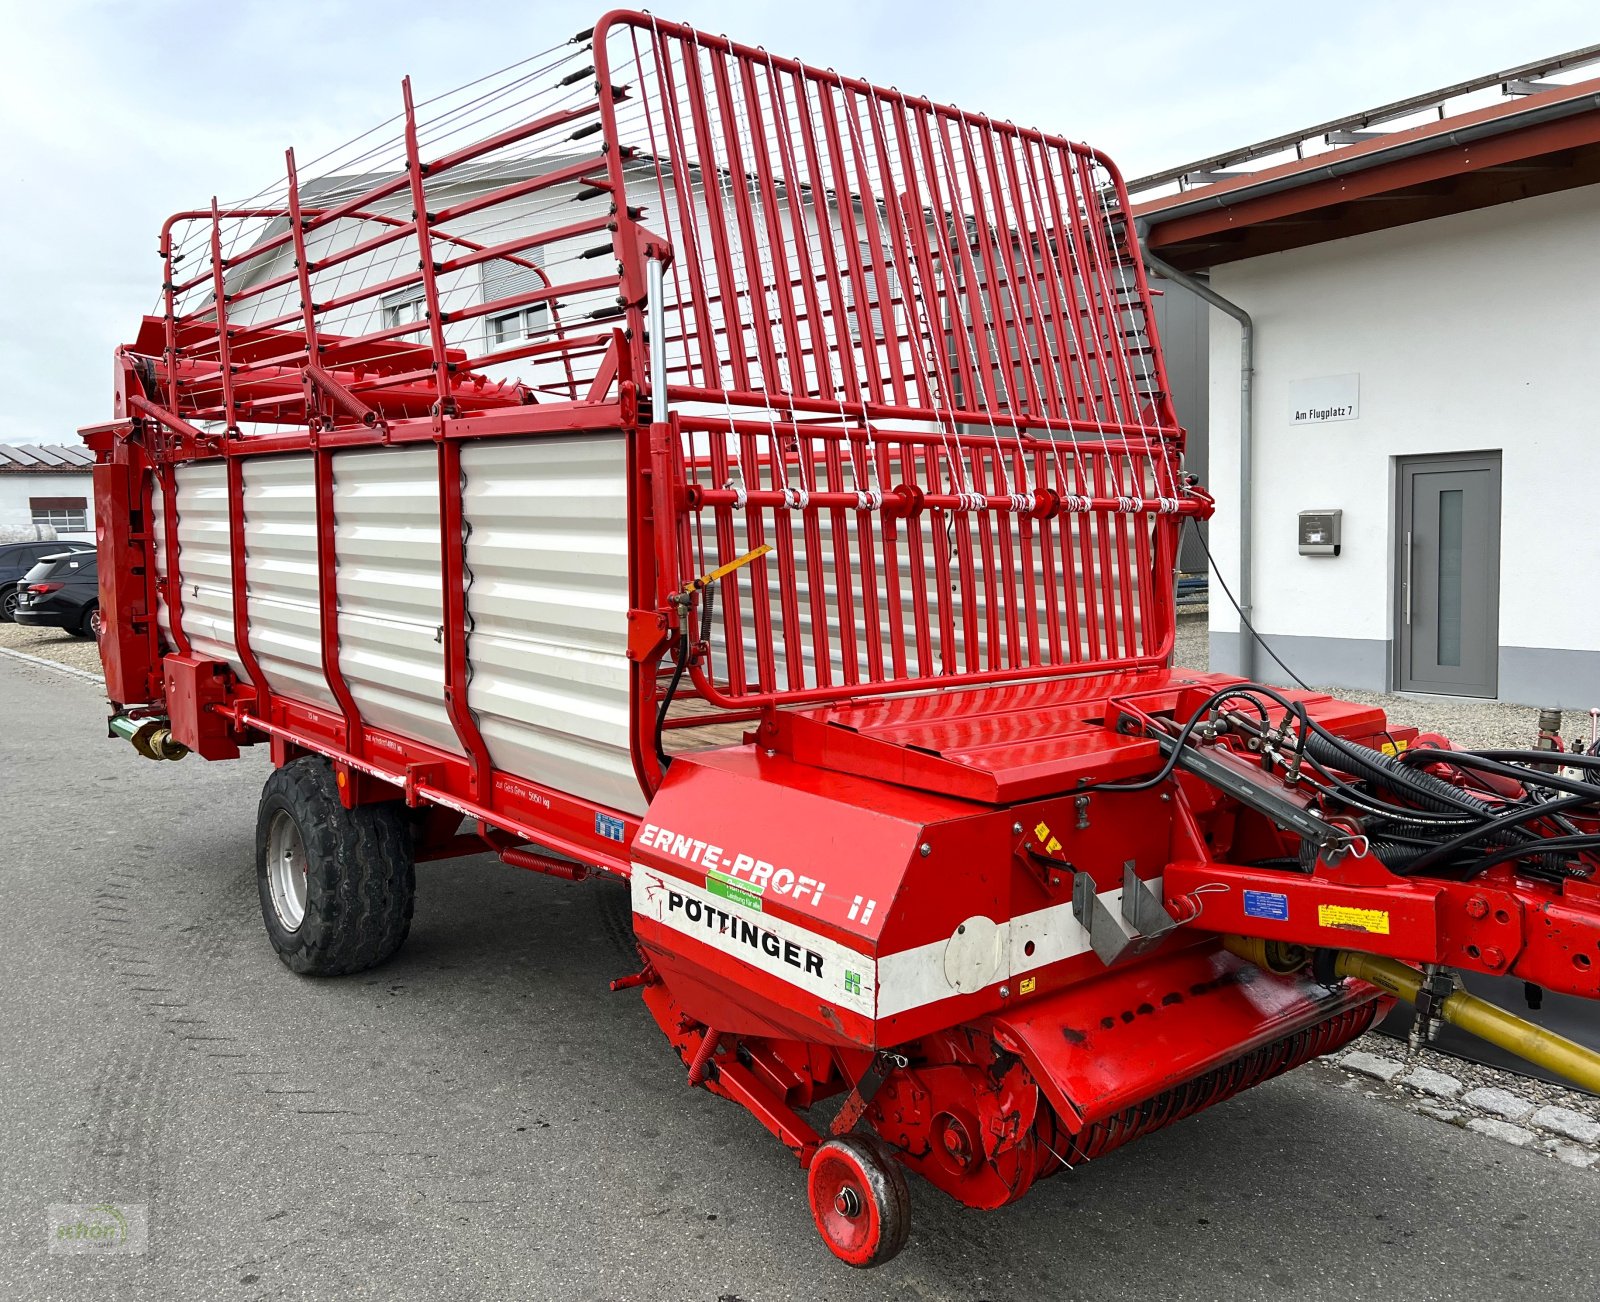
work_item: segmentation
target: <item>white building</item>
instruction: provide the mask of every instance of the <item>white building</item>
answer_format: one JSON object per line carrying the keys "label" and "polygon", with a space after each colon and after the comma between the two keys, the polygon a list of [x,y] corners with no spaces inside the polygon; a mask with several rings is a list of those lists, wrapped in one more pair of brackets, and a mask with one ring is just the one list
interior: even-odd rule
{"label": "white building", "polygon": [[[1219,506],[1211,531],[1211,666],[1283,683],[1282,670],[1246,641],[1217,580],[1233,588],[1266,641],[1300,677],[1317,685],[1471,696],[1570,708],[1600,704],[1600,613],[1592,594],[1600,568],[1600,532],[1590,518],[1600,477],[1600,80],[1548,82],[1576,63],[1570,55],[1135,182],[1134,214],[1151,254],[1249,315],[1253,350],[1249,387],[1241,381],[1241,328],[1218,311],[1210,313],[1208,475]],[[1177,192],[1143,197],[1176,181]]]}
{"label": "white building", "polygon": [[93,454],[80,445],[0,445],[0,542],[42,539],[94,539],[92,472]]}

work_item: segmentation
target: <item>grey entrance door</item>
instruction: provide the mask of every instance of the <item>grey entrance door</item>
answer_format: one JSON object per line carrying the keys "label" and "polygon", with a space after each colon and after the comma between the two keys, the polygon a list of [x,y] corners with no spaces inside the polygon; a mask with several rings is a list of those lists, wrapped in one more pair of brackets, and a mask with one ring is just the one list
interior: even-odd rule
{"label": "grey entrance door", "polygon": [[1397,687],[1402,690],[1482,697],[1497,695],[1499,562],[1500,548],[1500,457],[1498,452],[1457,456],[1404,458],[1399,460],[1399,482]]}

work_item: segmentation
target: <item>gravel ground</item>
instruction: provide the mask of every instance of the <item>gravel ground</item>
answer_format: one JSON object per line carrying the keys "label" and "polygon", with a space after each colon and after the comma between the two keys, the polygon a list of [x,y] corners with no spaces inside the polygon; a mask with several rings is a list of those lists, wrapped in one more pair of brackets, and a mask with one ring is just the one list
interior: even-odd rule
{"label": "gravel ground", "polygon": [[[1414,726],[1424,731],[1435,731],[1466,747],[1533,747],[1538,734],[1538,711],[1534,707],[1468,698],[1431,697],[1369,692],[1314,683],[1344,700],[1384,707],[1392,726]],[[1178,618],[1175,664],[1185,668],[1209,670],[1207,607],[1184,608]],[[1590,721],[1587,710],[1570,710],[1564,715],[1563,736],[1588,736]]]}
{"label": "gravel ground", "polygon": [[100,676],[102,669],[97,645],[91,640],[72,637],[58,628],[26,627],[10,622],[0,622],[0,648],[60,663],[72,668]]}

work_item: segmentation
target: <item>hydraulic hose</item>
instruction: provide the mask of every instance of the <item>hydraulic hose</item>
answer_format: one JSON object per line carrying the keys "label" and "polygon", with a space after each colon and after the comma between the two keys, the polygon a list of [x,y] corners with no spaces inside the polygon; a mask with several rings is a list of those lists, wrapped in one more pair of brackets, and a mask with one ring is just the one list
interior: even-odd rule
{"label": "hydraulic hose", "polygon": [[1432,812],[1447,814],[1469,813],[1486,820],[1493,818],[1496,811],[1487,803],[1462,791],[1434,775],[1409,768],[1392,757],[1366,746],[1334,737],[1313,723],[1306,739],[1306,751],[1320,764],[1356,774],[1393,794],[1401,796]]}
{"label": "hydraulic hose", "polygon": [[1369,852],[1373,855],[1386,867],[1398,873],[1405,874],[1414,870],[1418,862],[1432,852],[1422,847],[1374,837],[1369,842]]}
{"label": "hydraulic hose", "polygon": [[1404,752],[1408,756],[1418,756],[1415,760],[1399,761],[1403,764],[1440,763],[1476,770],[1522,783],[1581,796],[1589,802],[1600,800],[1600,792],[1596,792],[1594,783],[1564,778],[1557,774],[1545,772],[1531,772],[1525,768],[1501,762],[1485,754],[1469,751],[1419,749]]}
{"label": "hydraulic hose", "polygon": [[[1409,872],[1421,872],[1436,865],[1447,863],[1452,856],[1473,843],[1536,818],[1552,815],[1573,807],[1589,803],[1588,797],[1569,796],[1531,807],[1519,806],[1501,814],[1476,828],[1439,843],[1406,865],[1405,870]],[[1399,866],[1385,862],[1389,867]]]}

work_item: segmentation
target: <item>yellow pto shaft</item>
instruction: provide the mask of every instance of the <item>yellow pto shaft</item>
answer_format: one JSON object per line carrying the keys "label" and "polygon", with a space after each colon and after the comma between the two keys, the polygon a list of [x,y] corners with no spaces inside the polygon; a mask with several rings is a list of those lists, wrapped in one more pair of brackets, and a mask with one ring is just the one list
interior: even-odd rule
{"label": "yellow pto shaft", "polygon": [[[1591,1091],[1600,1093],[1600,1053],[1538,1026],[1476,996],[1457,989],[1436,1003],[1433,1014],[1471,1034]],[[1332,964],[1335,975],[1362,980],[1415,1007],[1427,979],[1423,972],[1395,959],[1352,951],[1336,951]],[[1309,962],[1310,953],[1302,947],[1231,935],[1223,941],[1229,951],[1265,969],[1281,975],[1300,970]]]}

